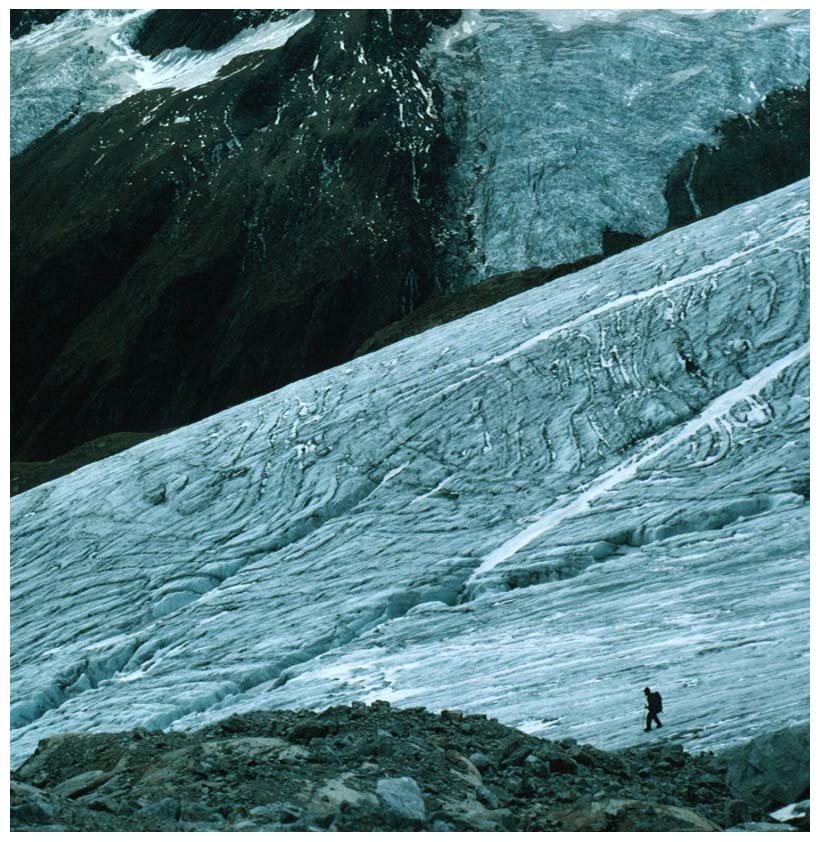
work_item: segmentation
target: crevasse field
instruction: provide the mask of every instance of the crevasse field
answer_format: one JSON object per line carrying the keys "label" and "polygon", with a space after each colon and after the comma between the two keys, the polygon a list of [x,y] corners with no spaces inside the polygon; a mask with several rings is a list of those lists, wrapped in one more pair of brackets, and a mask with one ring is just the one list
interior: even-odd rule
{"label": "crevasse field", "polygon": [[[714,748],[809,718],[809,266],[809,188],[806,180],[665,236],[538,289],[166,435],[12,499],[11,631],[12,764],[22,761],[42,737],[62,731],[194,727],[236,711],[265,707],[324,707],[357,699],[482,712],[541,736],[572,736],[605,748],[672,736],[690,748]],[[659,687],[665,699],[664,730],[642,735],[643,686]]]}

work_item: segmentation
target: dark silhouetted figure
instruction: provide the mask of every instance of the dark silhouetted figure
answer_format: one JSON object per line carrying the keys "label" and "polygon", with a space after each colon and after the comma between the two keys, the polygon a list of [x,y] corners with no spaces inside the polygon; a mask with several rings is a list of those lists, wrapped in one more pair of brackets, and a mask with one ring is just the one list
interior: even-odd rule
{"label": "dark silhouetted figure", "polygon": [[655,721],[657,728],[663,727],[657,715],[662,712],[662,701],[661,694],[656,691],[651,691],[649,687],[645,687],[644,692],[646,699],[646,705],[647,711],[645,731],[651,731],[651,722]]}

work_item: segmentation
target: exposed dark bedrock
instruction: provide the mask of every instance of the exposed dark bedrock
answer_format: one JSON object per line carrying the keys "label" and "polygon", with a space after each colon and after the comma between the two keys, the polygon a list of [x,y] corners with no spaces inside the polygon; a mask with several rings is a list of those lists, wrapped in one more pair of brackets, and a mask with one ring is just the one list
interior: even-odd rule
{"label": "exposed dark bedrock", "polygon": [[[452,12],[320,12],[281,49],[245,55],[232,62],[225,77],[190,91],[145,91],[100,114],[88,114],[64,132],[51,131],[11,161],[12,447],[14,459],[46,459],[112,431],[161,429],[187,423],[350,358],[370,334],[409,311],[438,288],[433,243],[444,173],[452,157],[436,104],[440,93],[416,62],[435,25],[452,22]],[[384,81],[384,67],[391,67],[393,84]]]}
{"label": "exposed dark bedrock", "polygon": [[141,29],[133,45],[138,50],[147,56],[155,56],[167,49],[186,47],[195,50],[214,50],[229,41],[245,28],[254,27],[266,22],[287,17],[293,10],[218,9],[206,13],[197,9],[160,9],[150,15]]}
{"label": "exposed dark bedrock", "polygon": [[[808,81],[802,88],[782,90],[769,95],[750,117],[741,114],[721,125],[719,145],[713,147],[701,145],[683,156],[668,177],[665,196],[670,210],[669,226],[683,225],[703,216],[710,216],[734,205],[773,191],[808,176],[810,160],[809,128],[810,102]],[[694,208],[691,191],[698,207]]]}
{"label": "exposed dark bedrock", "polygon": [[34,25],[51,23],[68,10],[58,9],[10,9],[10,34],[12,39],[16,39],[28,34]]}
{"label": "exposed dark bedrock", "polygon": [[[684,154],[668,175],[665,196],[669,209],[668,230],[682,226],[770,192],[809,176],[810,149],[809,142],[809,80],[802,88],[780,90],[765,98],[752,115],[739,115],[721,124],[716,133],[717,138],[715,146],[700,145]],[[602,253],[607,257],[646,241],[640,234],[605,229],[602,239]]]}

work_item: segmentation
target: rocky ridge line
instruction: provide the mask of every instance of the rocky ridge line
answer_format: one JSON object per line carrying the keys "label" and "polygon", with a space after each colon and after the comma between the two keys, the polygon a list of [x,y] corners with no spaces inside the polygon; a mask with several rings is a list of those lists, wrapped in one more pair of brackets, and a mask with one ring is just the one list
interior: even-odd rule
{"label": "rocky ridge line", "polygon": [[607,752],[567,739],[555,742],[524,734],[486,717],[445,710],[439,716],[422,708],[397,709],[379,701],[330,708],[320,713],[304,711],[260,711],[232,717],[192,733],[135,730],[117,734],[69,734],[43,739],[36,753],[12,774],[12,830],[248,831],[364,830],[501,831],[707,831],[754,828],[745,823],[760,822],[775,830],[809,829],[807,804],[789,824],[774,825],[769,813],[783,802],[809,797],[808,728],[787,729],[722,755],[690,755],[674,742]]}
{"label": "rocky ridge line", "polygon": [[201,9],[158,9],[150,14],[141,28],[133,44],[134,48],[146,56],[154,57],[166,50],[184,47],[194,50],[212,50],[217,49],[247,28],[258,26],[265,22],[284,19],[290,14],[292,10],[224,9],[209,10],[205,15]]}

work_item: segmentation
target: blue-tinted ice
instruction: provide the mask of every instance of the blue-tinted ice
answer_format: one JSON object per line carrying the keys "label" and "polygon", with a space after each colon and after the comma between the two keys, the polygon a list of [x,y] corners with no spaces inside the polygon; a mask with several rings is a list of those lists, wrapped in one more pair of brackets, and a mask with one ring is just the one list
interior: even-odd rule
{"label": "blue-tinted ice", "polygon": [[20,761],[47,735],[62,731],[195,726],[250,707],[328,706],[359,699],[479,711],[547,736],[572,736],[607,748],[638,741],[645,684],[660,688],[665,697],[665,731],[692,747],[715,747],[808,718],[809,189],[806,181],[667,235],[580,272],[119,454],[12,499],[11,633],[12,762]]}

